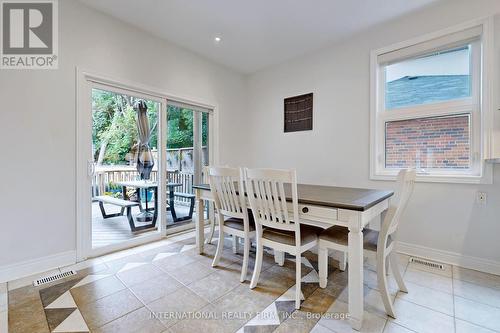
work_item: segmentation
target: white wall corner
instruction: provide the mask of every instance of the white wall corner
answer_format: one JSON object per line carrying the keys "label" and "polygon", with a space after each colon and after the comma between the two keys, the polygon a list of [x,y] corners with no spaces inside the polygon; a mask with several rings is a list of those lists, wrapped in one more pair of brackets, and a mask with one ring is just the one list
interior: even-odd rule
{"label": "white wall corner", "polygon": [[439,262],[479,271],[492,274],[500,275],[500,262],[481,258],[463,255],[459,253],[436,249],[414,244],[407,243],[398,241],[397,248],[397,252],[409,255],[428,259]]}
{"label": "white wall corner", "polygon": [[35,274],[41,273],[64,266],[70,265],[76,263],[76,250],[69,251],[30,260],[8,265],[0,266],[0,283],[7,282]]}

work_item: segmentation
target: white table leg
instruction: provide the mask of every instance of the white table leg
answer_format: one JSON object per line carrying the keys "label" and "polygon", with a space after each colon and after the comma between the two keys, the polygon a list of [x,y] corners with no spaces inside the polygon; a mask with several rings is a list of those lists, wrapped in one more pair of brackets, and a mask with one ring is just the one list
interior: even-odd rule
{"label": "white table leg", "polygon": [[238,253],[239,249],[239,237],[238,237],[234,235],[232,236],[233,248],[233,253],[236,254]]}
{"label": "white table leg", "polygon": [[363,322],[364,304],[363,295],[364,297],[363,284],[363,234],[359,224],[359,218],[353,215],[349,222],[348,247],[348,258],[349,266],[348,270],[349,306],[350,322],[353,329],[360,330]]}
{"label": "white table leg", "polygon": [[281,251],[274,249],[274,255],[275,261],[279,266],[283,266],[284,265],[285,257],[285,253],[282,251]]}
{"label": "white table leg", "polygon": [[203,254],[204,250],[204,200],[200,198],[199,194],[199,190],[197,190],[196,200],[197,210],[196,208],[197,213],[197,217],[195,226],[196,228],[196,243],[198,250],[199,254]]}

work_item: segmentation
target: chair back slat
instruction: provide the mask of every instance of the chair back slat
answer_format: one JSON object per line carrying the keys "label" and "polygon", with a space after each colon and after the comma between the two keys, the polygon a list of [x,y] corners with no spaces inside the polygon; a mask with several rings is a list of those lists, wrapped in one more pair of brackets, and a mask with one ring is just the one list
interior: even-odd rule
{"label": "chair back slat", "polygon": [[[245,186],[255,220],[258,227],[266,226],[272,228],[290,231],[300,232],[299,223],[293,223],[298,220],[298,206],[296,174],[295,170],[256,169],[244,169]],[[294,215],[292,220],[289,214],[285,191],[284,190],[284,184],[290,184],[292,188],[292,202],[294,206]]]}
{"label": "chair back slat", "polygon": [[242,178],[240,175],[240,170],[236,168],[220,167],[209,167],[209,183],[216,207],[219,213],[226,216],[239,218],[243,218],[247,211]]}
{"label": "chair back slat", "polygon": [[[288,212],[285,210],[284,212],[282,209],[282,201],[276,200],[274,200],[274,211],[277,212],[283,212],[283,214],[276,214],[278,224],[279,223],[286,223],[284,222],[288,220],[287,219],[284,215]],[[269,187],[273,194],[273,197],[283,197],[278,191],[276,182],[272,182]]]}
{"label": "chair back slat", "polygon": [[384,239],[386,239],[397,231],[400,223],[401,217],[407,206],[414,189],[416,176],[416,170],[401,170],[398,175],[397,181],[396,200],[392,201],[387,212],[381,229]]}
{"label": "chair back slat", "polygon": [[[290,220],[288,210],[288,206],[286,200],[281,202],[281,209],[284,213],[284,215],[285,221],[286,221]],[[285,193],[283,183],[279,183],[279,193],[280,197],[285,197]],[[298,211],[298,202],[297,203],[297,213]],[[298,199],[296,200],[298,201]]]}

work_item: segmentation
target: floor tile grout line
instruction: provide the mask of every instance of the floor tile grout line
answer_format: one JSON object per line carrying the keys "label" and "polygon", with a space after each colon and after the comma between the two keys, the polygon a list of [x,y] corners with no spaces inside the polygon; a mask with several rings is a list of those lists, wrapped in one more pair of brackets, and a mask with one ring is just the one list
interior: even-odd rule
{"label": "floor tile grout line", "polygon": [[474,282],[460,279],[456,278],[454,278],[454,281],[458,281],[462,283],[465,283],[474,285],[479,287],[493,290],[497,292],[500,292],[500,287],[497,287],[489,285],[482,284],[478,282]]}
{"label": "floor tile grout line", "polygon": [[[131,310],[119,317],[106,322],[99,326],[92,329],[90,327],[87,323],[87,325],[89,328],[90,332],[91,332],[99,328],[101,328],[106,325],[115,321],[129,314],[142,308],[142,305],[141,307]],[[83,314],[82,317],[84,317]],[[79,308],[78,310],[80,310]],[[85,321],[85,318],[84,319]]]}
{"label": "floor tile grout line", "polygon": [[496,305],[494,305],[482,302],[483,301],[479,301],[476,299],[471,299],[471,298],[460,295],[453,294],[454,297],[458,297],[469,301],[475,302],[475,303],[491,307],[500,310],[500,306]]}
{"label": "floor tile grout line", "polygon": [[388,322],[390,322],[395,325],[401,327],[402,327],[412,332],[418,333],[418,331],[416,331],[413,329],[403,325],[404,324],[398,323],[397,323],[393,320],[395,319],[388,319]]}
{"label": "floor tile grout line", "polygon": [[[423,285],[421,282],[417,281],[410,281],[406,280],[405,282],[409,282],[424,288],[433,290],[445,293],[451,295],[453,295],[453,288],[451,293],[446,291],[445,291],[435,288],[430,287],[426,285]],[[405,280],[405,276],[403,276],[404,281]],[[441,276],[445,278],[447,277]],[[447,279],[449,279],[448,277]]]}
{"label": "floor tile grout line", "polygon": [[451,315],[438,310],[436,310],[427,306],[420,304],[417,303],[413,301],[400,298],[399,299],[408,303],[411,303],[418,306],[432,311],[441,314],[445,315],[449,317],[455,318],[453,313],[452,315]]}
{"label": "floor tile grout line", "polygon": [[[165,332],[170,332],[170,328],[177,325],[178,324],[183,321],[188,319],[182,319],[175,322],[175,323],[168,327],[167,328]],[[192,311],[193,313],[197,312],[202,309],[211,304],[209,301],[208,303],[202,306],[198,307],[197,307],[193,310]],[[154,312],[150,307],[146,305],[145,307],[151,312],[153,313]],[[165,326],[166,326],[163,322],[161,323]],[[153,303],[152,301],[150,304]]]}
{"label": "floor tile grout line", "polygon": [[[318,325],[325,329],[329,332],[336,333],[336,332],[327,327],[322,324],[321,323],[321,319],[320,319],[315,326],[316,327]],[[384,332],[383,330],[382,333]]]}
{"label": "floor tile grout line", "polygon": [[[206,301],[210,304],[214,305],[215,302],[219,300],[223,297],[230,293],[232,291],[240,286],[242,284],[238,285],[237,285],[226,292],[220,296],[211,301],[207,299],[206,299],[201,295],[199,294],[194,290],[188,286],[185,287],[187,288],[192,292]],[[215,271],[214,273],[216,273]]]}
{"label": "floor tile grout line", "polygon": [[[114,319],[109,322],[98,327],[99,328],[103,327],[103,326],[113,322],[114,321],[118,320],[123,317],[127,316],[129,314],[142,308],[143,308],[147,309],[150,313],[153,312],[148,306],[147,308],[147,304],[142,301],[137,295],[137,294],[132,291],[128,286],[124,284],[126,288],[130,292],[134,295],[143,306],[137,309],[135,309],[119,317]],[[168,327],[160,320],[158,320],[162,326],[166,329],[168,329]],[[150,303],[157,301],[155,300]],[[120,280],[122,283],[124,282]]]}
{"label": "floor tile grout line", "polygon": [[500,307],[491,305],[489,304],[483,303],[476,300],[470,299],[469,298],[458,295],[454,295],[454,297],[460,298],[471,302],[493,308],[498,309],[500,310]]}
{"label": "floor tile grout line", "polygon": [[[473,301],[477,303],[489,306],[500,309],[500,305],[494,305],[486,303],[483,302],[476,299],[474,299],[464,296],[456,294],[455,293],[455,280],[452,281],[453,292],[453,296],[455,296],[468,300]],[[470,282],[466,281],[459,280],[459,281],[471,284],[482,288],[491,289],[496,291],[500,291],[498,289],[485,286]]]}
{"label": "floor tile grout line", "polygon": [[[262,311],[263,311],[272,304],[276,302],[279,298],[285,294],[286,294],[287,291],[295,286],[295,284],[288,288],[281,294],[275,298],[262,309]],[[253,318],[257,317],[257,314],[248,320],[240,327],[238,328],[240,329],[246,326],[246,324],[250,322]],[[278,327],[290,318],[292,316],[287,316],[287,318],[282,322],[278,325]],[[313,327],[317,325],[319,321],[318,319]],[[299,310],[294,309],[293,313]],[[315,291],[320,288],[319,287],[314,290]]]}
{"label": "floor tile grout line", "polygon": [[477,282],[469,281],[457,278],[454,278],[454,281],[459,281],[462,283],[466,283],[471,284],[476,286],[493,290],[497,292],[500,292],[500,287],[490,286],[492,285],[487,285]]}
{"label": "floor tile grout line", "polygon": [[[237,332],[242,328],[244,328],[248,322],[249,323],[252,320],[257,317],[258,314],[256,313],[255,315],[250,318],[239,327],[238,328],[236,331]],[[269,303],[266,305],[262,307],[264,308],[260,311],[263,311],[277,300],[281,295],[280,295],[274,299]],[[286,291],[285,292],[286,294]],[[280,324],[281,326],[281,323]]]}
{"label": "floor tile grout line", "polygon": [[[453,289],[453,283],[452,286],[452,293],[449,293],[435,288],[431,288],[411,281],[405,281],[405,284],[408,283],[416,285],[420,288],[423,288],[430,291],[443,293],[445,294],[453,297],[454,296]],[[401,293],[402,294],[406,294],[408,293],[404,293],[399,290],[398,291],[396,295],[396,298],[401,298],[401,296],[397,296]],[[375,288],[370,288],[373,289]],[[375,290],[377,290],[376,288]]]}
{"label": "floor tile grout line", "polygon": [[[447,316],[455,318],[454,317],[454,315],[451,315],[431,308],[427,306],[416,303],[413,301],[405,299],[398,297],[399,292],[399,289],[395,296],[394,301],[397,298],[401,300],[418,306],[438,313],[443,314]],[[387,315],[381,315],[381,314],[377,312],[373,312],[366,310],[367,311],[372,314],[377,316],[380,318],[391,320],[390,319]],[[365,285],[368,289],[378,292],[376,293],[380,293],[378,289],[374,288],[373,288],[369,285],[365,283],[364,282],[364,287]],[[421,287],[432,290],[433,291],[439,291],[439,290],[419,285],[419,287]],[[455,295],[444,292],[443,292],[453,297]]]}
{"label": "floor tile grout line", "polygon": [[[109,296],[115,295],[120,292],[122,292],[125,290],[129,291],[141,304],[143,304],[141,300],[131,291],[123,281],[116,276],[119,280],[125,287],[125,289],[122,289],[105,296],[97,299],[91,302],[85,304],[87,304],[94,303]],[[141,307],[131,310],[119,317],[109,321],[93,329],[104,327],[102,326],[104,326],[112,322],[129,314],[145,306],[141,306]],[[87,322],[87,327],[89,327],[89,330],[92,331],[92,329],[90,329],[90,326]],[[77,304],[77,308],[81,313],[81,311]],[[82,314],[82,317],[86,323],[85,318]]]}
{"label": "floor tile grout line", "polygon": [[[482,287],[489,288],[495,290],[500,290],[500,281],[498,285],[498,286],[491,285],[487,285],[479,282],[475,282],[470,280],[466,280],[458,277],[455,277],[453,274],[453,279],[459,281],[476,285]],[[481,274],[490,275],[497,278],[500,276],[495,274],[485,272],[460,266],[454,265],[452,266],[457,268],[455,269],[463,269],[472,271],[477,272]]]}
{"label": "floor tile grout line", "polygon": [[389,321],[387,318],[384,323],[384,325],[381,332],[384,333]]}
{"label": "floor tile grout line", "polygon": [[452,318],[455,318],[454,315],[452,315],[445,313],[441,311],[436,310],[424,305],[419,304],[409,300],[402,299],[400,298],[401,301],[404,301],[408,303],[412,303],[413,304],[431,311],[436,312],[440,314],[442,314]]}
{"label": "floor tile grout line", "polygon": [[500,333],[500,331],[490,328],[484,326],[477,323],[472,322],[461,318],[456,318],[455,316],[455,321],[458,320],[465,322],[474,326],[476,326],[493,332],[497,332]]}

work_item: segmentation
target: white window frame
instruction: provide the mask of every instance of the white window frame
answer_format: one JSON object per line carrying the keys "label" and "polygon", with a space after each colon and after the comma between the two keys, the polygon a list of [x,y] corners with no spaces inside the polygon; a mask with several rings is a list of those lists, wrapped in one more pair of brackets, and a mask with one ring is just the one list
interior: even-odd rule
{"label": "white window frame", "polygon": [[[471,22],[379,49],[372,51],[370,57],[371,78],[370,83],[370,123],[371,128],[370,143],[370,179],[375,180],[395,180],[399,169],[385,167],[385,130],[386,122],[391,121],[406,120],[466,114],[470,114],[471,169],[463,170],[417,170],[417,181],[461,183],[492,183],[492,166],[485,163],[485,159],[489,157],[491,149],[491,113],[489,99],[490,94],[489,73],[492,66],[490,62],[492,58],[491,51],[493,18],[488,18]],[[392,53],[404,54],[406,59],[429,52],[428,46],[435,47],[440,40],[446,40],[447,36],[466,30],[478,28],[482,31],[480,39],[472,42],[471,67],[472,78],[471,87],[471,97],[466,98],[399,108],[390,110],[385,110],[385,65],[379,62],[380,57]],[[437,46],[437,48],[446,48],[446,44]],[[413,53],[408,55],[408,49]]]}

